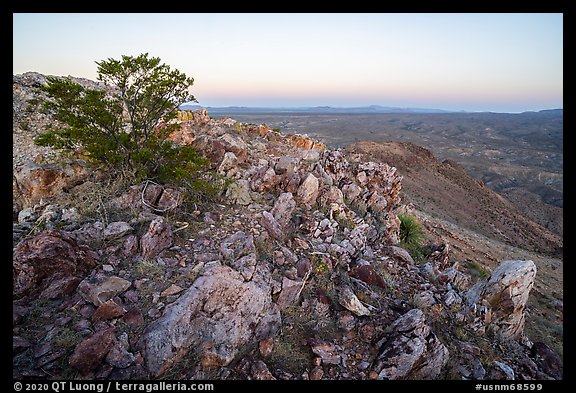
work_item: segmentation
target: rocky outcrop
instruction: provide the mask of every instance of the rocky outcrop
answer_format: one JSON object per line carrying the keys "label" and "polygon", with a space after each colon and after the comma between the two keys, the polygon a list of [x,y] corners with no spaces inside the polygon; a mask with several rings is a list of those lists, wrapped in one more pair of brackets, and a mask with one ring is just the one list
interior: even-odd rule
{"label": "rocky outcrop", "polygon": [[55,195],[71,188],[83,182],[87,177],[89,173],[83,161],[72,161],[64,165],[39,164],[28,163],[15,170],[13,174],[14,185],[13,190],[13,194],[15,201],[23,208],[32,206],[42,200]]}
{"label": "rocky outcrop", "polygon": [[99,256],[85,245],[79,245],[68,233],[57,230],[47,230],[24,240],[18,244],[14,251],[13,260],[13,293],[15,298],[20,298],[26,296],[40,296],[46,298],[58,298],[73,292],[85,275],[98,264]]}
{"label": "rocky outcrop", "polygon": [[390,334],[384,337],[380,352],[374,363],[373,368],[378,374],[378,379],[434,379],[438,377],[448,360],[448,349],[442,344],[426,322],[424,313],[418,309],[412,309],[394,322],[390,327]]}
{"label": "rocky outcrop", "polygon": [[495,270],[488,281],[475,285],[466,294],[467,303],[474,311],[483,313],[485,324],[490,326],[500,335],[520,340],[524,334],[525,306],[536,275],[536,267],[533,261],[512,260],[502,262]]}
{"label": "rocky outcrop", "polygon": [[198,351],[202,362],[206,367],[223,366],[229,364],[244,345],[273,336],[280,325],[280,315],[278,309],[271,299],[271,290],[266,283],[265,272],[259,271],[261,281],[254,279],[247,283],[241,274],[225,266],[218,266],[205,272],[203,276],[199,277],[190,288],[183,293],[177,301],[166,307],[163,316],[149,325],[143,336],[143,345],[147,367],[152,374],[158,376],[164,372],[175,362],[190,350]]}

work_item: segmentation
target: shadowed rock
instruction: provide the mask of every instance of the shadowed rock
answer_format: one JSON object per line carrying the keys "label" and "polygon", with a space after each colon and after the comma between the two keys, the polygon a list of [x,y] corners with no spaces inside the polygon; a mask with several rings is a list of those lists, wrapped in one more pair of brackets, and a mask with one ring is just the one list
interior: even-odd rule
{"label": "shadowed rock", "polygon": [[30,295],[35,296],[39,294],[43,297],[50,298],[56,298],[70,293],[76,288],[80,281],[98,262],[98,255],[84,245],[79,245],[68,233],[57,230],[47,230],[24,240],[18,244],[14,251],[13,260],[13,282],[14,288],[13,292],[15,299]]}
{"label": "shadowed rock", "polygon": [[97,332],[85,339],[77,345],[69,360],[69,363],[71,367],[78,369],[81,374],[85,375],[94,370],[100,365],[114,344],[115,338],[114,334],[115,332],[115,327],[111,327]]}
{"label": "shadowed rock", "polygon": [[378,373],[378,379],[436,379],[448,361],[448,350],[438,339],[427,324],[424,313],[419,309],[412,309],[394,322],[390,327],[391,333],[387,336],[374,363],[373,369]]}

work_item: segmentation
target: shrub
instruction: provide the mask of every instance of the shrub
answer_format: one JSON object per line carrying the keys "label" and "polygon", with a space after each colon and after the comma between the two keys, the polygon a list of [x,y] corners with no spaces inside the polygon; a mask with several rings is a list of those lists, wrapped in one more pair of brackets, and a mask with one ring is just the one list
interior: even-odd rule
{"label": "shrub", "polygon": [[397,217],[400,219],[400,246],[408,251],[415,261],[422,261],[427,254],[428,247],[424,245],[424,230],[422,225],[415,216],[407,214],[401,214]]}
{"label": "shrub", "polygon": [[192,147],[174,145],[167,137],[181,125],[174,121],[178,116],[180,104],[197,100],[187,92],[194,79],[161,63],[159,58],[149,57],[147,53],[136,57],[122,56],[121,60],[109,59],[98,63],[98,80],[116,89],[111,91],[86,88],[67,78],[47,77],[48,84],[41,88],[50,97],[43,104],[65,127],[47,131],[35,140],[36,144],[70,151],[80,148],[88,158],[99,166],[115,172],[132,173],[136,182],[150,178],[162,183],[173,183],[182,187],[194,202],[213,200],[219,192],[222,185],[221,178],[207,169],[209,162]]}

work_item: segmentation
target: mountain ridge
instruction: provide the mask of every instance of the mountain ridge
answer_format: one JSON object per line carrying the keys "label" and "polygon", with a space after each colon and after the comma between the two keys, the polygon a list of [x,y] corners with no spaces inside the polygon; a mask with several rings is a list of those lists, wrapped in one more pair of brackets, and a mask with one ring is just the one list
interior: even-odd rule
{"label": "mountain ridge", "polygon": [[[340,379],[562,379],[562,329],[550,324],[562,318],[562,262],[491,240],[425,214],[402,199],[403,176],[415,174],[432,182],[430,167],[450,180],[454,173],[464,186],[473,181],[453,161],[438,162],[430,151],[417,145],[396,145],[367,161],[360,155],[371,146],[355,145],[352,150],[327,147],[323,142],[304,135],[281,133],[266,125],[240,123],[230,118],[214,119],[204,110],[178,113],[180,128],[169,136],[173,143],[192,145],[208,158],[211,168],[230,181],[219,204],[188,204],[170,184],[157,184],[152,178],[134,185],[128,176],[113,177],[86,165],[81,156],[63,157],[36,148],[31,140],[51,124],[50,113],[39,108],[41,78],[36,74],[13,78],[13,138],[13,196],[13,378],[70,379],[246,379],[251,380]],[[427,231],[430,251],[420,263],[399,245],[400,213],[417,214]],[[389,154],[399,149],[398,158]],[[398,167],[386,163],[395,159]]]}
{"label": "mountain ridge", "polygon": [[445,114],[456,113],[460,114],[465,113],[475,114],[482,113],[492,113],[497,114],[501,113],[508,114],[516,114],[520,115],[527,114],[556,114],[563,111],[563,109],[558,108],[535,111],[526,111],[517,113],[486,111],[444,110],[446,109],[408,107],[399,107],[375,105],[361,106],[356,107],[312,106],[288,107],[287,106],[273,107],[227,106],[223,107],[205,106],[185,103],[181,105],[179,109],[186,110],[198,110],[205,109],[214,114],[231,113],[229,114],[242,113],[250,114],[253,113],[294,113],[343,114],[353,114],[386,113],[390,114],[399,113]]}

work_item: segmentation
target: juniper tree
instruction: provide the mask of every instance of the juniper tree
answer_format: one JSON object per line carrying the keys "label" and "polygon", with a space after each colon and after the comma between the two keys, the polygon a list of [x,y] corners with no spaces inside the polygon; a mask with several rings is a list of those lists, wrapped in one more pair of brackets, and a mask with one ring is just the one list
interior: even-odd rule
{"label": "juniper tree", "polygon": [[48,77],[46,86],[42,87],[49,97],[43,104],[64,127],[52,129],[36,138],[36,144],[71,150],[81,147],[88,158],[99,165],[114,169],[129,169],[137,179],[152,178],[162,182],[178,182],[199,199],[210,199],[219,191],[213,174],[207,171],[208,160],[200,155],[197,150],[189,146],[175,146],[167,137],[181,126],[173,121],[177,117],[180,104],[197,100],[188,92],[194,81],[183,73],[164,64],[156,57],[149,57],[147,53],[136,56],[122,56],[121,60],[110,58],[97,63],[97,79],[113,89],[89,89],[67,78]]}

